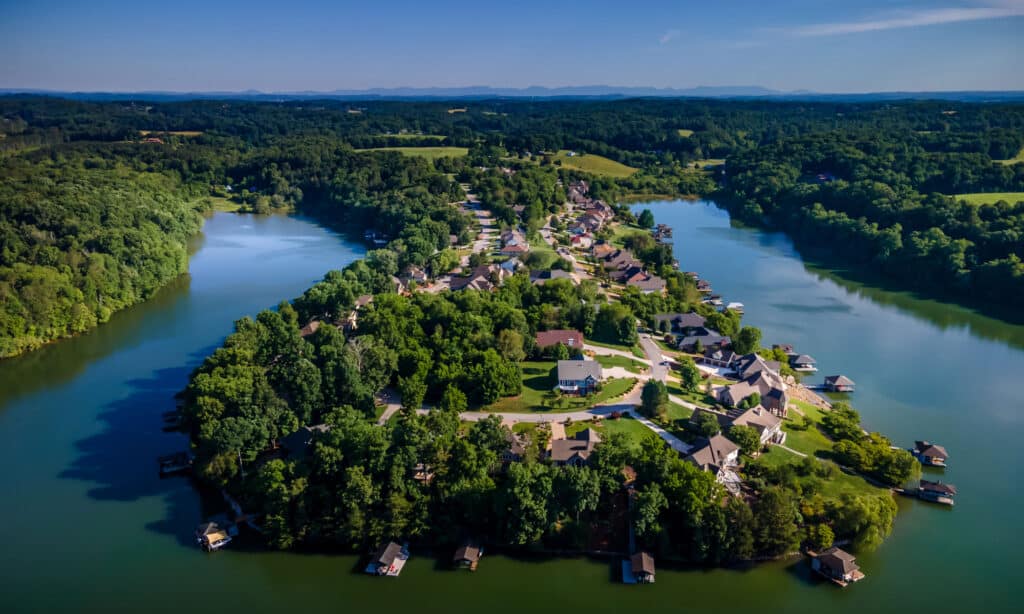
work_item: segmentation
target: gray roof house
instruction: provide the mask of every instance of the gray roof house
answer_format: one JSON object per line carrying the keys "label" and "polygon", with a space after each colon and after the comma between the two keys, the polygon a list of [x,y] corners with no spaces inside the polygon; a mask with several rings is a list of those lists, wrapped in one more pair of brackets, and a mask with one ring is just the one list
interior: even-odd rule
{"label": "gray roof house", "polygon": [[707,440],[685,459],[701,469],[720,475],[721,470],[734,466],[738,458],[739,447],[720,433]]}
{"label": "gray roof house", "polygon": [[557,372],[558,388],[567,393],[580,394],[586,394],[594,390],[601,381],[603,372],[600,363],[594,360],[559,360],[557,364]]}
{"label": "gray roof house", "polygon": [[550,458],[556,465],[569,465],[580,466],[585,464],[596,446],[601,442],[600,436],[592,429],[587,428],[577,433],[573,438],[551,440]]}

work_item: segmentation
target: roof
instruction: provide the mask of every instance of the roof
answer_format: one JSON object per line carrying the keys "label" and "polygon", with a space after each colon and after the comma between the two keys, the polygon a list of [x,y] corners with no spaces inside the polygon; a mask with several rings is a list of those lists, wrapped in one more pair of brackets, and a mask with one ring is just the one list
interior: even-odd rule
{"label": "roof", "polygon": [[455,562],[466,561],[472,562],[478,560],[480,556],[480,547],[472,542],[467,542],[455,551],[453,559]]}
{"label": "roof", "polygon": [[647,552],[642,551],[634,554],[631,558],[631,565],[633,574],[641,574],[639,573],[654,575],[655,571],[654,559],[652,555]]}
{"label": "roof", "polygon": [[946,450],[943,446],[932,444],[926,441],[915,441],[915,452],[921,455],[936,458],[948,459],[948,454]]}
{"label": "roof", "polygon": [[783,420],[760,406],[756,406],[745,411],[733,421],[733,426],[748,426],[756,429],[761,432],[778,427]]}
{"label": "roof", "polygon": [[574,381],[582,381],[590,377],[598,381],[602,379],[602,367],[596,360],[559,360],[557,364],[557,377],[559,381],[567,380]]}
{"label": "roof", "polygon": [[933,482],[921,479],[920,482],[920,488],[923,490],[942,494],[955,495],[957,491],[956,487],[952,485],[943,483],[939,481]]}
{"label": "roof", "polygon": [[703,468],[714,467],[720,467],[724,464],[727,457],[739,450],[739,446],[720,434],[719,433],[707,440],[705,444],[690,455],[689,459],[699,467]]}
{"label": "roof", "polygon": [[313,320],[306,325],[300,329],[300,336],[305,337],[310,335],[316,332],[319,328],[322,323],[318,320]]}
{"label": "roof", "polygon": [[747,379],[763,371],[769,371],[777,373],[781,364],[777,361],[769,361],[757,354],[752,354],[743,355],[740,365],[737,368],[737,373],[741,379]]}
{"label": "roof", "polygon": [[706,318],[695,312],[687,313],[674,313],[656,314],[653,320],[659,324],[663,321],[668,321],[674,326],[680,328],[696,328],[704,326]]}
{"label": "roof", "polygon": [[546,347],[555,345],[561,343],[567,347],[581,349],[585,343],[583,333],[573,330],[563,329],[561,330],[538,331],[536,335],[536,345],[539,347]]}
{"label": "roof", "polygon": [[812,357],[806,354],[802,354],[792,358],[791,361],[794,364],[815,364],[816,360]]}
{"label": "roof", "polygon": [[588,428],[575,433],[574,439],[578,441],[582,441],[596,444],[601,442],[600,435],[594,429]]}
{"label": "roof", "polygon": [[386,566],[390,566],[401,552],[402,546],[394,542],[389,542],[389,543],[381,547],[374,556],[372,561],[375,563]]}
{"label": "roof", "polygon": [[354,307],[357,309],[364,307],[369,304],[373,302],[373,295],[369,294],[365,294],[360,296],[355,300]]}
{"label": "roof", "polygon": [[849,386],[855,385],[853,381],[845,376],[841,375],[835,375],[831,376],[827,376],[825,379],[825,384]]}
{"label": "roof", "polygon": [[572,439],[558,439],[550,441],[551,449],[551,459],[556,462],[568,462],[576,457],[585,462],[596,446],[597,441],[591,440],[590,441],[574,438]]}
{"label": "roof", "polygon": [[841,570],[843,574],[851,573],[859,569],[855,562],[855,557],[849,553],[842,550],[836,547],[831,547],[818,555],[819,561],[825,566],[833,570]]}
{"label": "roof", "polygon": [[756,386],[746,381],[742,381],[735,384],[730,385],[723,390],[720,398],[724,401],[734,405],[739,403],[748,397],[755,393],[760,394],[760,389]]}
{"label": "roof", "polygon": [[637,288],[643,292],[652,292],[664,290],[666,287],[666,280],[655,275],[650,275],[645,279],[628,281],[627,284]]}
{"label": "roof", "polygon": [[706,347],[714,345],[727,345],[731,343],[729,337],[721,335],[719,332],[709,328],[701,327],[689,335],[681,338],[678,344],[679,347],[686,347],[694,345],[698,341]]}

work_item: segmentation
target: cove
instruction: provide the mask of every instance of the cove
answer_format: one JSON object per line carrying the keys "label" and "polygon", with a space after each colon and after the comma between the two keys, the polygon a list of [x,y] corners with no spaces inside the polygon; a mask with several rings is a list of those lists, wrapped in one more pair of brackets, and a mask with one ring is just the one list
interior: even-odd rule
{"label": "cove", "polygon": [[475,574],[447,572],[443,552],[438,560],[416,554],[398,580],[363,577],[356,557],[332,554],[282,553],[233,548],[207,556],[191,543],[191,529],[203,515],[202,502],[187,479],[157,479],[155,456],[184,447],[185,438],[160,432],[160,414],[173,406],[172,395],[184,386],[189,372],[230,333],[232,321],[300,294],[330,269],[340,269],[364,251],[322,227],[301,218],[217,214],[208,221],[191,260],[191,273],[148,302],[121,312],[93,332],[0,364],[0,490],[8,496],[0,513],[0,611],[175,611],[221,612],[311,609],[351,612],[383,607],[418,612],[468,607],[492,612],[555,611],[619,612],[624,611],[883,611],[914,607],[968,610],[982,601],[990,612],[1013,610],[1014,551],[1022,544],[1013,522],[1023,496],[1016,491],[1016,468],[1021,463],[1022,405],[1016,385],[1024,371],[1024,352],[1007,340],[1021,333],[1012,326],[987,335],[957,316],[944,323],[924,314],[911,296],[892,300],[881,290],[849,287],[806,265],[783,235],[732,227],[727,214],[709,203],[674,201],[638,205],[674,228],[675,253],[683,269],[701,272],[725,298],[746,303],[746,322],[763,328],[766,342],[789,342],[818,359],[822,375],[842,372],[859,383],[853,402],[869,425],[903,444],[925,437],[946,445],[953,456],[945,477],[962,493],[952,511],[901,498],[895,534],[876,552],[857,559],[869,578],[844,591],[813,579],[800,559],[731,570],[660,569],[656,585],[631,588],[612,582],[612,566],[605,560],[485,557]]}

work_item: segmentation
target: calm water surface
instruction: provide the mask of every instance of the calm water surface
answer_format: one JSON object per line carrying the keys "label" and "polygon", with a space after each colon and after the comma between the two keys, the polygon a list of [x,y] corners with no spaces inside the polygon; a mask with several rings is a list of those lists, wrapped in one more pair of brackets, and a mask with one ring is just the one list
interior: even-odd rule
{"label": "calm water surface", "polygon": [[895,534],[878,552],[859,559],[869,578],[845,592],[814,581],[798,561],[775,563],[744,571],[660,570],[657,585],[639,588],[613,584],[608,563],[583,559],[532,561],[487,556],[475,574],[446,572],[426,557],[414,557],[399,580],[369,578],[355,573],[354,557],[231,551],[206,556],[193,547],[189,533],[204,511],[187,479],[158,480],[154,457],[184,447],[183,438],[160,432],[160,413],[173,407],[171,396],[186,383],[188,372],[223,340],[233,320],[295,296],[330,269],[343,267],[363,252],[315,224],[296,218],[218,214],[208,222],[191,264],[191,276],[162,291],[153,301],[122,313],[97,331],[0,364],[0,486],[7,499],[0,511],[0,611],[181,611],[216,612],[294,610],[355,612],[384,607],[413,612],[470,609],[498,612],[549,611],[822,611],[887,611],[914,607],[947,610],[1012,611],[1011,588],[1018,576],[1015,553],[1024,543],[1014,524],[1023,497],[1017,490],[1024,427],[1019,384],[1024,376],[1024,331],[950,306],[837,282],[825,272],[808,270],[785,237],[730,227],[726,214],[707,204],[674,202],[645,205],[675,230],[676,253],[684,269],[700,271],[727,299],[745,302],[748,322],[763,328],[766,341],[787,341],[818,358],[823,374],[842,372],[859,383],[854,400],[868,424],[904,444],[923,436],[945,444],[953,454],[946,479],[957,484],[962,496],[954,511],[903,500]]}

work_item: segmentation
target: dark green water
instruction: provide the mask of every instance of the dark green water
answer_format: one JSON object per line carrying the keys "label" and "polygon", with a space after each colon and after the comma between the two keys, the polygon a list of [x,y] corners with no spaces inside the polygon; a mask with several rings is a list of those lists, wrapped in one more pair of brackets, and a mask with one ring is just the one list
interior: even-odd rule
{"label": "dark green water", "polygon": [[790,341],[819,360],[823,373],[844,372],[859,383],[855,401],[870,426],[904,443],[923,436],[947,445],[953,456],[947,478],[959,486],[962,498],[952,512],[903,499],[895,535],[877,552],[859,559],[869,579],[844,591],[813,581],[800,561],[774,563],[743,571],[672,571],[661,567],[656,586],[628,587],[610,582],[610,565],[586,559],[529,561],[487,556],[476,574],[447,572],[425,557],[414,557],[399,579],[375,579],[356,574],[354,557],[229,551],[206,556],[190,542],[191,529],[204,511],[187,480],[158,480],[154,457],[183,447],[183,439],[160,432],[160,413],[172,407],[171,395],[182,387],[189,371],[225,337],[233,320],[298,294],[329,269],[342,267],[362,252],[321,227],[296,218],[217,215],[208,224],[191,264],[191,275],[146,304],[120,314],[97,331],[0,365],[0,490],[6,497],[0,512],[0,611],[182,611],[215,612],[294,610],[355,612],[383,608],[417,612],[473,608],[491,612],[582,611],[885,611],[915,607],[944,611],[1011,611],[1010,591],[1017,576],[1015,551],[1023,544],[1014,524],[1022,497],[1017,488],[1024,428],[1018,382],[1024,377],[1023,331],[949,306],[837,283],[826,273],[808,270],[783,236],[730,228],[726,214],[704,204],[660,203],[647,206],[675,229],[676,252],[684,269],[700,271],[729,299],[746,303],[748,321],[765,329],[767,341]]}

